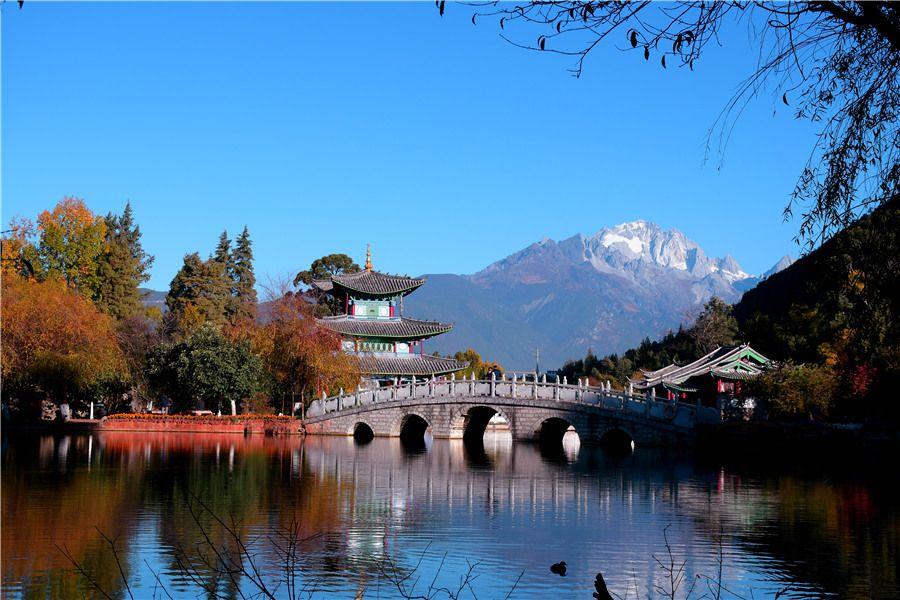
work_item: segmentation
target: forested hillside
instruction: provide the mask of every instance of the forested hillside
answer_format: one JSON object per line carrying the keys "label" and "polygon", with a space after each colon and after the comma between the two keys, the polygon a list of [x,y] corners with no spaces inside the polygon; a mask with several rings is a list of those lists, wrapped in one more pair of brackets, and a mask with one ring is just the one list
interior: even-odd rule
{"label": "forested hillside", "polygon": [[744,295],[733,311],[744,337],[763,353],[777,360],[820,364],[833,368],[838,378],[837,407],[840,413],[855,416],[896,416],[898,412],[892,399],[900,382],[900,322],[900,243],[900,199],[895,197],[786,269],[769,277]]}

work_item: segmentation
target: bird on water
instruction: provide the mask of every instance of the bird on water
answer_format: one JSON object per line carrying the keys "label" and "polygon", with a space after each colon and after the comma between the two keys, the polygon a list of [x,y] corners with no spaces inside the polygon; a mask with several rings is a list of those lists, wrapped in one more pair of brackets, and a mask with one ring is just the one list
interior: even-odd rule
{"label": "bird on water", "polygon": [[567,566],[565,561],[561,561],[561,562],[551,565],[550,570],[553,573],[562,576],[566,575]]}

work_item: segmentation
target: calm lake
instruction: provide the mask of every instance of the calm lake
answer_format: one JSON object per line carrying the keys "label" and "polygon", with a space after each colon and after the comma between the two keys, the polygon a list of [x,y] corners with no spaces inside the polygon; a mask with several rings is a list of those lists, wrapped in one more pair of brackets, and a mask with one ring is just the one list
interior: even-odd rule
{"label": "calm lake", "polygon": [[[156,598],[203,597],[240,597],[257,595],[256,578],[277,597],[388,598],[402,595],[444,598],[462,588],[461,597],[510,598],[591,598],[595,574],[600,570],[615,597],[661,598],[672,583],[664,567],[684,565],[677,597],[714,598],[721,582],[721,598],[771,598],[784,589],[783,598],[899,598],[900,508],[896,466],[883,457],[853,468],[833,466],[826,459],[798,466],[788,459],[727,462],[688,454],[639,448],[625,456],[579,446],[575,437],[554,453],[489,432],[482,448],[467,448],[462,441],[429,440],[425,448],[407,449],[396,439],[376,439],[362,446],[350,438],[282,438],[169,434],[106,433],[80,436],[34,436],[4,440],[2,460],[2,588],[4,597],[101,598],[73,568],[73,561],[112,597]],[[214,568],[242,560],[249,575]],[[549,572],[551,563],[567,562],[565,578]],[[114,541],[122,572],[110,547],[100,533]],[[285,564],[286,548],[294,562]]]}

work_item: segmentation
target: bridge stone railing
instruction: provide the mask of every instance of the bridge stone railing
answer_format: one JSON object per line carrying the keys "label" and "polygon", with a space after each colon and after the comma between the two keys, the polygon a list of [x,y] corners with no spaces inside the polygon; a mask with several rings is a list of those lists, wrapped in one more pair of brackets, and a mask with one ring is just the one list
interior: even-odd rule
{"label": "bridge stone railing", "polygon": [[652,393],[640,394],[630,389],[621,391],[613,390],[609,381],[599,386],[589,386],[586,379],[573,384],[563,381],[547,382],[545,377],[538,381],[503,377],[477,381],[473,376],[467,379],[456,379],[454,375],[448,380],[425,379],[404,384],[368,389],[359,389],[350,393],[341,392],[335,396],[313,401],[306,413],[307,418],[314,418],[376,404],[386,404],[413,399],[450,398],[470,399],[481,398],[497,398],[551,401],[563,403],[587,405],[654,419],[695,423],[713,423],[721,421],[721,413],[718,409],[683,402],[658,399]]}

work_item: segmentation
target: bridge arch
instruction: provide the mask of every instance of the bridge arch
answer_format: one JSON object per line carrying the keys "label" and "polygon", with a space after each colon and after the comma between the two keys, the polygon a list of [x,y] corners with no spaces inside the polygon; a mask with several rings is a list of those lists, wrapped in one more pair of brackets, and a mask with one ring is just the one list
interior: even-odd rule
{"label": "bridge arch", "polygon": [[559,416],[554,416],[546,419],[541,422],[538,432],[538,440],[541,445],[548,448],[562,448],[563,442],[563,438],[571,426],[578,433],[573,423],[566,419]]}
{"label": "bridge arch", "polygon": [[352,435],[355,441],[360,444],[365,444],[371,441],[374,437],[374,430],[368,422],[362,420],[355,422],[349,434]]}
{"label": "bridge arch", "polygon": [[625,428],[618,425],[614,425],[603,432],[599,439],[600,446],[612,453],[625,455],[631,453],[635,447],[635,443],[634,436]]}
{"label": "bridge arch", "polygon": [[511,419],[500,409],[493,406],[479,404],[463,407],[451,420],[451,431],[457,432],[462,431],[463,440],[468,443],[480,443],[490,421],[495,415],[499,415],[509,423]]}
{"label": "bridge arch", "polygon": [[402,442],[408,445],[419,446],[424,446],[425,442],[425,434],[431,425],[425,418],[414,412],[403,413],[397,420],[391,430],[391,434],[395,436],[399,436]]}

